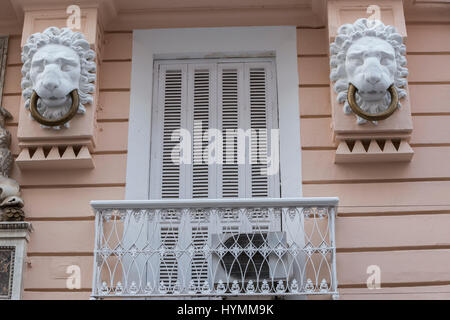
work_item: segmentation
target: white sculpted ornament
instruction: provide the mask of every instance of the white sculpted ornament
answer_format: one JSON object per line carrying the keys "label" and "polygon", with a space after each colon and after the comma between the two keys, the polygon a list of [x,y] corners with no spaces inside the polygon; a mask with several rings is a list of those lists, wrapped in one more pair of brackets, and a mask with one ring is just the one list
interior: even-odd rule
{"label": "white sculpted ornament", "polygon": [[12,115],[7,110],[0,106],[0,221],[23,221],[25,217],[25,214],[23,210],[24,203],[20,196],[20,186],[15,180],[9,177],[10,171],[11,171],[14,159],[10,150],[9,149],[11,141],[11,135],[8,130],[5,129],[5,123],[7,119],[12,119]]}
{"label": "white sculpted ornament", "polygon": [[[36,107],[38,114],[49,121],[56,121],[67,115],[72,109],[81,114],[86,113],[85,104],[92,104],[93,100],[92,94],[95,89],[94,85],[96,68],[94,51],[90,49],[89,44],[80,32],[74,32],[67,28],[50,27],[41,33],[36,33],[30,36],[23,48],[22,55],[22,94],[25,100],[25,107],[29,110],[33,99],[33,94],[37,98]],[[62,126],[69,128],[69,121],[56,125],[41,125],[45,127],[51,127],[58,130]],[[78,99],[78,106],[71,104]]]}
{"label": "white sculpted ornament", "polygon": [[[406,90],[402,89],[406,86],[408,71],[405,67],[407,62],[405,57],[406,49],[401,36],[393,26],[386,26],[379,20],[358,19],[354,24],[346,24],[340,27],[334,43],[330,44],[330,63],[331,69],[330,80],[335,82],[334,89],[337,94],[337,101],[344,104],[344,112],[350,115],[353,111],[352,104],[348,102],[349,90],[353,85],[354,101],[362,112],[375,115],[387,112],[391,105],[396,109],[400,107],[400,103],[395,104],[395,98],[401,99],[406,96]],[[358,124],[363,124],[369,121],[356,114]],[[372,121],[375,125],[378,121]]]}

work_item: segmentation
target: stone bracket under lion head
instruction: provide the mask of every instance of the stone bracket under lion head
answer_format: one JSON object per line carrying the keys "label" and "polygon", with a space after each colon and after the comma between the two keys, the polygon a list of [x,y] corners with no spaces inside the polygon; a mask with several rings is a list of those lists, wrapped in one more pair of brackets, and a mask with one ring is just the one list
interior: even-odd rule
{"label": "stone bracket under lion head", "polygon": [[49,27],[41,33],[32,34],[28,39],[22,50],[22,94],[25,101],[25,108],[30,109],[30,116],[41,124],[41,127],[54,129],[69,128],[69,122],[77,113],[82,114],[86,113],[85,105],[93,103],[94,84],[96,77],[95,51],[91,50],[88,42],[82,33],[73,31],[67,28]]}
{"label": "stone bracket under lion head", "polygon": [[330,64],[331,70],[330,77],[331,81],[335,82],[334,89],[337,94],[337,102],[343,105],[344,114],[355,114],[359,125],[369,122],[377,125],[377,121],[386,119],[402,106],[399,101],[408,95],[406,90],[408,70],[406,66],[406,49],[402,37],[393,26],[386,26],[380,20],[359,19],[355,23],[342,25],[338,30],[335,40],[330,46]]}

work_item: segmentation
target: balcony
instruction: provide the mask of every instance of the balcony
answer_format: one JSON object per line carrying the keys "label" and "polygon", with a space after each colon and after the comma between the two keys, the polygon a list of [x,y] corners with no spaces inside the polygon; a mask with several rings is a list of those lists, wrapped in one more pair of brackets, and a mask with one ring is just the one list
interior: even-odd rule
{"label": "balcony", "polygon": [[95,214],[95,241],[92,298],[99,299],[112,298],[189,297],[268,296],[330,295],[334,298],[338,297],[336,272],[335,222],[337,198],[308,198],[252,199],[151,200],[121,201],[91,201]]}

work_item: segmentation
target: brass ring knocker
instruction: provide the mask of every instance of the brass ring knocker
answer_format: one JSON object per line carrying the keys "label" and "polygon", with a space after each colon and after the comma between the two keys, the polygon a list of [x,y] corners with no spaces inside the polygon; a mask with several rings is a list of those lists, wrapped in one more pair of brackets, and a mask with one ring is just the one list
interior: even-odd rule
{"label": "brass ring knocker", "polygon": [[37,107],[37,102],[40,97],[37,95],[36,91],[33,90],[30,101],[30,111],[33,118],[38,122],[43,125],[48,126],[59,126],[64,124],[73,118],[77,113],[79,105],[79,96],[76,88],[70,92],[70,95],[72,100],[72,104],[68,112],[63,117],[56,119],[49,119],[44,117],[38,112]]}
{"label": "brass ring knocker", "polygon": [[364,111],[357,105],[355,95],[358,90],[353,84],[349,83],[348,95],[347,96],[348,103],[353,112],[359,116],[369,121],[375,121],[387,119],[390,116],[397,110],[398,104],[398,93],[395,87],[393,83],[388,89],[389,94],[390,92],[391,98],[391,102],[388,108],[384,111],[379,113],[373,114]]}

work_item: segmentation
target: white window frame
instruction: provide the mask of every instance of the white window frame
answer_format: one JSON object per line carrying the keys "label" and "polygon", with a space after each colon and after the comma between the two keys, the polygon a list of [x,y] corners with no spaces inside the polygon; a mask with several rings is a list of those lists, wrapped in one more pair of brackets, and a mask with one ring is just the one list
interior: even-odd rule
{"label": "white window frame", "polygon": [[126,184],[126,199],[144,200],[149,199],[150,187],[150,158],[152,111],[153,99],[154,59],[185,59],[275,57],[278,105],[278,117],[280,132],[280,177],[282,198],[302,196],[301,156],[300,133],[299,93],[297,63],[297,34],[295,26],[278,26],[274,27],[242,27],[163,29],[133,30],[133,44],[128,144]]}
{"label": "white window frame", "polygon": [[[276,79],[275,61],[273,57],[266,58],[250,58],[200,59],[183,59],[155,60],[153,80],[154,85],[153,94],[152,127],[153,125],[151,152],[150,175],[152,182],[150,186],[150,199],[161,199],[162,179],[162,163],[159,157],[162,151],[161,135],[163,127],[158,125],[164,121],[164,105],[159,106],[157,94],[155,94],[159,89],[160,74],[157,68],[175,65],[181,69],[180,65],[187,65],[193,68],[203,65],[207,65],[216,64],[217,69],[211,75],[216,86],[214,97],[210,96],[213,100],[218,98],[219,92],[219,65],[223,67],[226,65],[230,68],[236,67],[236,64],[245,64],[248,68],[263,63],[270,66],[270,77],[274,77],[267,81],[267,98],[268,102],[267,115],[267,120],[270,125],[268,129],[278,129],[278,107],[274,79]],[[268,176],[269,194],[273,197],[279,197],[280,189],[279,173]],[[220,170],[218,167],[210,166],[208,171],[213,175],[209,177],[209,192],[214,194],[217,189],[215,185],[221,181],[219,174]],[[213,112],[210,105],[210,128],[219,128],[221,121],[219,117],[219,102],[217,99],[215,109]],[[241,167],[241,174],[247,175],[248,182],[249,186],[242,186],[242,192],[251,192],[251,168],[249,165],[247,168]],[[188,182],[187,186],[180,186],[180,198],[183,198],[181,194],[193,187]],[[245,90],[249,94],[250,88],[246,87],[241,91],[240,104],[244,103]],[[193,124],[193,113],[187,115],[187,122]],[[189,130],[193,130],[186,122],[185,127]],[[248,121],[250,126],[250,119],[244,120],[241,115],[241,121]],[[190,89],[186,89],[186,95],[189,96]],[[243,79],[242,85],[248,86]],[[270,140],[267,148],[270,150]],[[193,76],[192,72],[188,77]],[[244,130],[249,129],[242,127]],[[246,99],[250,99],[249,95]]]}

